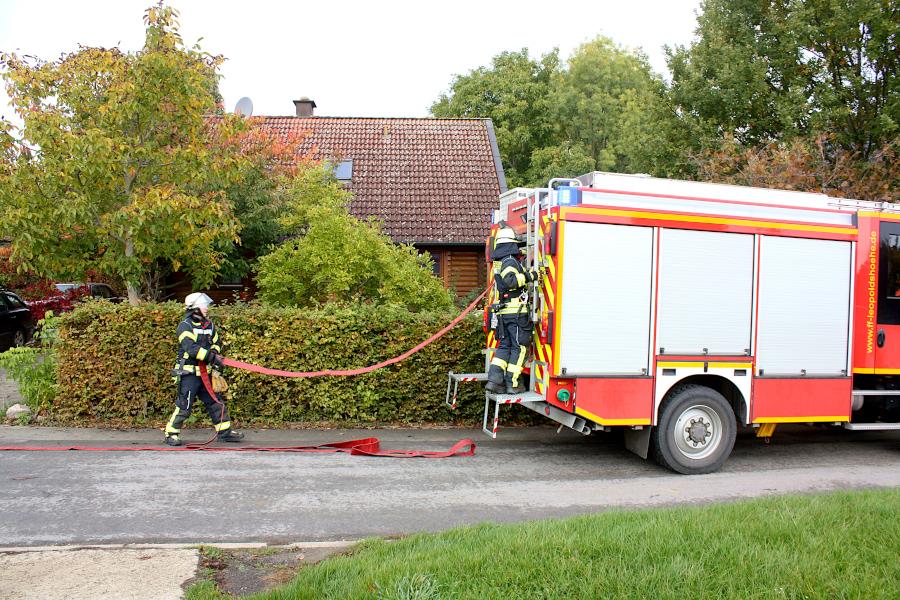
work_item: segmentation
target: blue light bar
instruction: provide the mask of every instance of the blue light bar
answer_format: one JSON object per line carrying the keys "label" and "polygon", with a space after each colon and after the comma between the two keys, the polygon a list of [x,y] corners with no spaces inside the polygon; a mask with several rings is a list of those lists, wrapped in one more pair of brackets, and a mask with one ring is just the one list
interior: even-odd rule
{"label": "blue light bar", "polygon": [[557,195],[557,204],[561,206],[573,206],[581,204],[581,191],[579,188],[571,186],[561,186],[556,189]]}

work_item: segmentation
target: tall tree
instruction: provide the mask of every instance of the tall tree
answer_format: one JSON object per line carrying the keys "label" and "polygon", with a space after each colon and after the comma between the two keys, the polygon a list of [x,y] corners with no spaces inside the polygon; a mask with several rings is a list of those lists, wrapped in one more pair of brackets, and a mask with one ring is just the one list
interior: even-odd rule
{"label": "tall tree", "polygon": [[537,60],[530,59],[526,49],[516,52],[504,52],[494,57],[489,67],[480,67],[465,75],[456,76],[449,91],[443,94],[430,108],[434,117],[468,117],[492,119],[506,175],[511,186],[522,185],[528,178],[532,154],[535,150],[552,144],[555,140],[551,91],[559,71],[558,51],[554,50]]}
{"label": "tall tree", "polygon": [[125,280],[130,302],[138,303],[142,284],[160,261],[187,272],[199,286],[210,284],[221,267],[226,252],[238,239],[239,224],[233,213],[232,202],[224,190],[240,184],[248,175],[247,163],[258,160],[241,141],[250,126],[238,117],[226,116],[213,123],[207,117],[217,109],[211,77],[222,60],[195,47],[186,48],[178,32],[177,12],[161,5],[145,11],[146,39],[141,51],[128,53],[113,49],[83,47],[50,63],[6,53],[1,58],[11,102],[24,124],[18,139],[6,136],[10,170],[0,196],[3,218],[0,229],[14,241],[14,257],[24,267],[49,277],[80,277],[90,268]]}
{"label": "tall tree", "polygon": [[671,97],[695,151],[715,147],[725,135],[732,135],[737,142],[749,146],[830,132],[835,142],[845,150],[864,160],[896,138],[900,121],[900,95],[896,79],[900,57],[897,46],[900,29],[900,8],[895,0],[706,0],[703,4],[693,45],[668,50],[668,62],[672,74]]}
{"label": "tall tree", "polygon": [[623,172],[658,171],[662,169],[660,154],[666,147],[660,134],[665,128],[666,115],[662,101],[664,86],[661,78],[653,73],[645,55],[639,51],[631,51],[617,45],[609,38],[599,37],[575,49],[553,93],[554,122],[560,131],[560,137],[569,143],[583,147],[594,162],[593,168]]}

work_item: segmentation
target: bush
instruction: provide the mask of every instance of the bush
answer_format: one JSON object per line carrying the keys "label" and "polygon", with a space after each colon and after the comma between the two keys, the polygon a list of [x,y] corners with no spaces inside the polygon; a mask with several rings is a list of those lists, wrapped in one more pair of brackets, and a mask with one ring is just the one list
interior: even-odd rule
{"label": "bush", "polygon": [[39,321],[35,339],[40,346],[12,348],[0,354],[0,367],[6,370],[7,377],[17,381],[20,393],[33,413],[49,409],[58,392],[57,362],[55,348],[58,330],[58,319],[50,312]]}
{"label": "bush", "polygon": [[[362,376],[293,379],[265,376],[234,369],[225,372],[230,385],[227,395],[232,415],[244,423],[271,424],[287,422],[445,422],[456,419],[480,420],[482,407],[480,386],[461,386],[462,401],[468,399],[455,413],[444,406],[447,371],[481,371],[483,367],[481,318],[478,313],[465,320],[437,342],[403,362]],[[87,419],[164,420],[171,410],[176,391],[170,373],[175,361],[177,347],[174,332],[184,312],[178,303],[148,304],[138,307],[98,302],[83,304],[60,318],[58,347],[60,391],[51,414],[61,420]],[[345,307],[328,305],[315,311],[242,304],[214,308],[211,317],[219,324],[224,340],[224,354],[230,358],[278,369],[300,371],[362,367],[396,356],[438,331],[456,315],[452,312],[411,313],[400,308],[363,305]]]}
{"label": "bush", "polygon": [[452,297],[433,273],[433,262],[427,254],[420,255],[411,245],[395,245],[375,221],[360,221],[349,214],[346,207],[352,196],[322,167],[307,170],[286,184],[282,192],[289,213],[279,222],[285,230],[296,235],[259,260],[257,267],[258,296],[264,302],[275,305],[300,307],[319,306],[329,303],[368,303],[399,306],[414,311],[444,310],[452,306]]}

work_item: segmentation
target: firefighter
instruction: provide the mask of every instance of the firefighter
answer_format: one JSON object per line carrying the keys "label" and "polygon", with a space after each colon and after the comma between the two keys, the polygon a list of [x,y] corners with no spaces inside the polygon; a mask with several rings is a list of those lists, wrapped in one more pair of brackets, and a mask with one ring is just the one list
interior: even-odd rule
{"label": "firefighter", "polygon": [[213,324],[208,318],[208,310],[213,301],[204,293],[191,293],[185,299],[185,317],[177,329],[179,348],[176,367],[173,372],[178,382],[178,393],[175,409],[165,428],[165,444],[172,446],[181,446],[182,442],[179,436],[182,424],[190,416],[194,403],[198,397],[203,403],[214,425],[219,440],[230,442],[240,442],[244,435],[234,431],[224,401],[214,399],[206,389],[200,376],[199,366],[201,362],[220,369],[224,366],[218,334]]}
{"label": "firefighter", "polygon": [[492,270],[499,301],[492,307],[492,326],[496,317],[495,334],[498,344],[490,365],[486,390],[495,393],[520,393],[526,390],[521,375],[533,329],[528,302],[528,284],[536,279],[534,274],[521,263],[519,246],[513,230],[503,222],[494,239],[491,257],[493,263]]}

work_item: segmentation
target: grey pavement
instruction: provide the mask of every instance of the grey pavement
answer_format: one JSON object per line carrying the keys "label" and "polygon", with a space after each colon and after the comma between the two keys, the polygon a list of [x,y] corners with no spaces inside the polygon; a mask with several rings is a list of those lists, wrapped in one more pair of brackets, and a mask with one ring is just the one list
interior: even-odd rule
{"label": "grey pavement", "polygon": [[[398,459],[311,454],[208,452],[0,452],[0,547],[67,544],[201,542],[260,542],[286,544],[438,530],[487,520],[505,522],[590,513],[617,507],[641,507],[730,500],[772,494],[900,485],[900,432],[857,432],[801,426],[781,426],[770,445],[743,431],[729,461],[719,473],[688,477],[672,473],[625,451],[615,433],[584,437],[570,432],[556,433],[554,428],[501,429],[496,441],[475,430],[447,429],[315,430],[248,431],[248,440],[257,445],[307,444],[378,436],[386,448],[441,450],[464,437],[472,437],[479,446],[474,458]],[[120,431],[2,426],[0,444],[158,444],[161,433],[155,430]],[[188,440],[206,441],[208,430],[187,430]]]}
{"label": "grey pavement", "polygon": [[0,412],[0,419],[1,421],[7,407],[23,401],[19,391],[17,382],[11,379],[7,378],[6,373],[4,369],[0,369]]}

